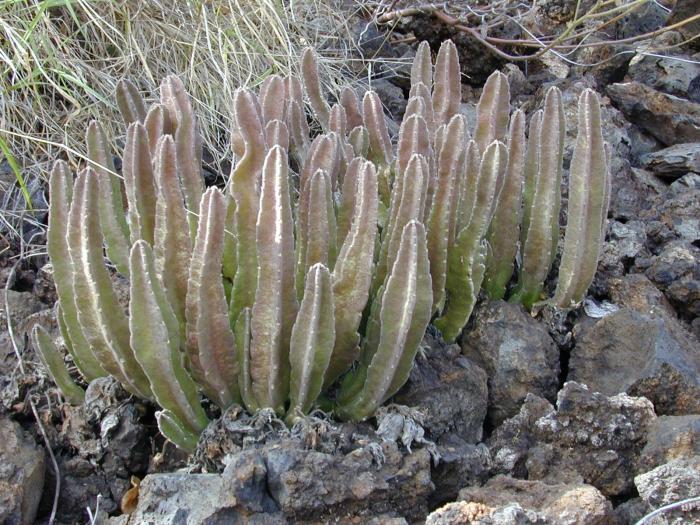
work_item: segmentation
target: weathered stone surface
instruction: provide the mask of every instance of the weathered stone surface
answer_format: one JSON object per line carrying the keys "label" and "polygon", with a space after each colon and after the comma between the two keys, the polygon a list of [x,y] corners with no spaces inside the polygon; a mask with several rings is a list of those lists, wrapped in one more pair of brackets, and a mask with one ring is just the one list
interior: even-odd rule
{"label": "weathered stone surface", "polygon": [[7,322],[8,316],[6,309],[6,301],[9,308],[9,313],[13,330],[16,336],[23,334],[26,329],[25,320],[32,314],[46,308],[36,296],[29,292],[19,292],[11,290],[0,289],[0,331],[4,332],[8,330]]}
{"label": "weathered stone surface", "polygon": [[600,295],[608,295],[611,282],[624,278],[638,257],[651,257],[650,253],[646,246],[647,239],[644,222],[636,220],[622,222],[615,220],[608,220],[608,237],[603,246],[597,270],[592,287]]}
{"label": "weathered stone surface", "polygon": [[128,523],[144,523],[173,524],[186,522],[190,525],[245,522],[257,524],[296,523],[324,523],[331,519],[357,523],[404,523],[403,518],[413,521],[427,515],[427,499],[434,487],[430,479],[430,456],[425,449],[403,455],[395,443],[371,443],[346,453],[330,454],[306,449],[302,441],[286,438],[255,449],[247,449],[231,456],[222,474],[160,474],[146,476],[141,485],[138,507]]}
{"label": "weathered stone surface", "polygon": [[[139,502],[136,511],[131,515],[126,523],[135,525],[145,523],[151,523],[161,525],[177,525],[185,523],[189,525],[222,525],[239,522],[245,515],[246,523],[257,525],[280,525],[288,523],[279,511],[262,514],[251,514],[245,507],[248,501],[239,502],[240,490],[249,490],[264,493],[264,486],[257,486],[255,479],[255,472],[246,469],[229,479],[216,474],[192,474],[180,473],[148,475],[142,480],[139,490]],[[258,493],[248,493],[251,499],[261,495]]]}
{"label": "weathered stone surface", "polygon": [[554,483],[584,482],[595,487],[607,496],[626,494],[632,487],[632,477],[635,473],[636,458],[644,445],[647,428],[656,416],[650,402],[643,398],[635,398],[622,394],[611,397],[592,392],[586,386],[573,382],[567,382],[559,393],[556,410],[544,400],[532,396],[528,397],[519,415],[500,426],[488,443],[492,455],[495,472]]}
{"label": "weathered stone surface", "polygon": [[147,471],[149,460],[148,430],[141,420],[144,407],[137,407],[129,396],[113,378],[100,378],[91,382],[87,389],[84,405],[78,407],[64,406],[64,421],[56,439],[62,449],[76,451],[71,455],[57,456],[62,476],[58,510],[58,520],[67,524],[87,521],[86,507],[96,508],[97,496],[101,496],[99,505],[102,510],[112,513],[118,509],[120,500],[131,487],[130,480],[131,475]]}
{"label": "weathered stone surface", "polygon": [[688,173],[675,180],[670,186],[670,190],[674,193],[686,193],[690,191],[696,190],[700,190],[700,174],[694,173]]}
{"label": "weathered stone surface", "polygon": [[700,316],[700,249],[692,243],[687,241],[674,241],[665,245],[662,252],[651,260],[649,265],[644,272],[650,279],[661,288],[669,299],[677,308],[682,316],[690,319]]}
{"label": "weathered stone surface", "polygon": [[[684,388],[697,391],[700,386],[700,357],[691,336],[666,316],[646,315],[624,308],[601,319],[591,326],[581,323],[574,328],[576,345],[571,354],[568,379],[588,385],[592,390],[609,395],[628,392],[653,398],[669,398],[668,369],[674,370],[681,378]],[[660,411],[657,405],[657,412],[681,414],[693,408],[681,405],[672,408],[670,412]],[[652,383],[647,381],[641,389],[642,382],[654,378]]]}
{"label": "weathered stone surface", "polygon": [[394,402],[416,408],[425,414],[424,427],[430,439],[436,440],[448,432],[454,432],[467,442],[476,444],[482,437],[484,420],[486,416],[488,393],[486,372],[473,361],[462,356],[458,345],[446,346],[428,332],[424,339],[424,347],[428,347],[424,358],[418,355],[408,381],[394,397]]}
{"label": "weathered stone surface", "polygon": [[30,525],[34,523],[44,484],[45,464],[45,454],[22,429],[17,423],[3,416],[0,420],[0,523],[11,525]]}
{"label": "weathered stone surface", "polygon": [[487,302],[476,309],[474,315],[474,329],[466,333],[462,342],[463,353],[482,367],[487,373],[489,389],[489,400],[488,419],[493,426],[497,426],[504,420],[517,414],[526,394],[531,393],[553,400],[559,384],[559,354],[558,349],[545,327],[534,320],[521,306],[501,301]]}
{"label": "weathered stone surface", "polygon": [[686,241],[692,243],[700,240],[700,192],[695,191],[686,192],[659,196],[650,202],[651,206],[642,210],[639,217],[647,223],[647,233],[650,247],[658,253],[663,245],[674,240]]}
{"label": "weathered stone surface", "polygon": [[660,416],[650,425],[647,437],[647,442],[641,453],[640,462],[640,470],[646,471],[672,460],[682,458],[689,458],[693,456],[700,456],[700,415],[690,415],[686,416]]}
{"label": "weathered stone surface", "polygon": [[616,304],[633,310],[641,314],[650,315],[657,315],[667,318],[675,319],[675,313],[673,308],[662,292],[643,274],[628,274],[623,277],[618,279],[611,279],[609,288],[611,300]]}
{"label": "weathered stone surface", "polygon": [[674,179],[689,172],[700,172],[700,143],[690,143],[688,144],[677,144],[661,150],[643,155],[640,159],[644,167],[651,170],[658,175],[664,177]]}
{"label": "weathered stone surface", "polygon": [[33,293],[44,303],[52,307],[58,298],[53,278],[53,267],[49,262],[40,268],[37,272],[35,280],[33,284]]}
{"label": "weathered stone surface", "polygon": [[610,522],[612,514],[612,505],[599,491],[590,485],[580,484],[549,484],[542,481],[520,480],[505,476],[495,476],[484,487],[469,487],[460,491],[459,498],[467,502],[479,503],[492,508],[502,508],[515,502],[525,509],[534,511],[543,518],[543,523],[555,525],[602,525]]}
{"label": "weathered stone surface", "polygon": [[407,101],[403,93],[402,89],[393,83],[386,79],[378,79],[372,82],[372,89],[377,93],[385,108],[387,108],[392,118],[395,122],[400,123],[407,105]]}
{"label": "weathered stone surface", "polygon": [[648,513],[648,507],[644,501],[637,497],[626,501],[615,507],[613,512],[614,518],[611,523],[615,525],[634,525]]}
{"label": "weathered stone surface", "polygon": [[[676,459],[645,473],[635,477],[634,481],[641,498],[652,509],[697,496],[700,492],[700,456],[696,456],[686,459]],[[689,505],[688,511],[677,509],[663,513],[667,523],[676,525],[700,522],[700,508],[696,505]]]}
{"label": "weathered stone surface", "polygon": [[650,87],[675,96],[687,98],[689,84],[700,72],[700,65],[696,64],[690,56],[653,56],[649,54],[638,54],[630,61],[627,73],[630,79],[644,84]]}
{"label": "weathered stone surface", "polygon": [[518,503],[511,503],[501,508],[493,509],[478,503],[456,502],[447,505],[431,514],[426,521],[426,525],[547,525],[544,517],[535,511],[523,509]]}
{"label": "weathered stone surface", "polygon": [[[675,3],[668,20],[668,25],[677,24],[697,14],[697,3],[693,0],[677,0]],[[700,34],[700,20],[695,20],[682,26],[678,29],[682,35],[683,39],[690,40]],[[697,49],[700,45],[697,38],[688,44]]]}
{"label": "weathered stone surface", "polygon": [[491,465],[491,459],[489,449],[482,443],[475,445],[467,443],[454,434],[450,434],[443,437],[438,444],[439,462],[432,467],[432,480],[435,485],[435,489],[430,502],[432,507],[455,499],[460,489],[467,486],[483,484],[487,480]]}
{"label": "weathered stone surface", "polygon": [[[266,451],[266,462],[268,469],[268,489],[286,516],[297,520],[324,516],[363,515],[370,509],[373,515],[393,511],[411,520],[427,514],[427,498],[434,488],[430,478],[430,456],[426,450],[417,450],[412,454],[403,456],[395,443],[383,443],[379,450],[368,447],[357,449],[343,456],[333,456],[312,451],[305,451],[297,448],[271,447]],[[384,459],[375,469],[378,452]]]}
{"label": "weathered stone surface", "polygon": [[474,523],[490,515],[495,509],[491,508],[479,503],[461,501],[449,503],[431,513],[426,519],[425,525],[465,525]]}
{"label": "weathered stone surface", "polygon": [[700,104],[696,103],[657,91],[638,82],[612,84],[608,86],[607,93],[613,101],[631,121],[647,131],[663,143],[667,145],[700,141]]}
{"label": "weathered stone surface", "polygon": [[487,442],[492,458],[493,471],[499,473],[506,473],[518,478],[528,478],[528,472],[526,463],[530,449],[536,446],[538,437],[535,430],[535,423],[542,418],[555,412],[555,408],[546,399],[530,394],[526,398],[518,414],[504,422],[495,432]]}

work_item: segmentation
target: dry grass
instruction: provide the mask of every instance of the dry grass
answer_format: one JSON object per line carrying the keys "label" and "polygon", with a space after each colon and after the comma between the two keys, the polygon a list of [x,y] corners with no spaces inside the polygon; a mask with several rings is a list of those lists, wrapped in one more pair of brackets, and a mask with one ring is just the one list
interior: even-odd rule
{"label": "dry grass", "polygon": [[169,73],[179,74],[194,97],[206,149],[213,157],[211,168],[220,171],[222,162],[230,156],[229,135],[234,90],[241,85],[256,87],[268,74],[295,72],[301,48],[309,44],[323,51],[322,74],[327,90],[334,91],[343,82],[344,66],[349,56],[350,28],[346,27],[348,15],[340,9],[340,1],[302,0],[224,0],[164,2],[160,0],[0,0],[0,157],[6,174],[0,177],[0,190],[4,190],[0,218],[0,234],[17,235],[20,222],[34,218],[31,208],[38,210],[46,206],[42,196],[42,183],[54,159],[63,157],[76,168],[82,163],[84,133],[90,120],[98,117],[113,139],[114,152],[120,152],[124,130],[113,96],[117,81],[125,76],[134,82],[150,100],[156,96],[160,80]]}

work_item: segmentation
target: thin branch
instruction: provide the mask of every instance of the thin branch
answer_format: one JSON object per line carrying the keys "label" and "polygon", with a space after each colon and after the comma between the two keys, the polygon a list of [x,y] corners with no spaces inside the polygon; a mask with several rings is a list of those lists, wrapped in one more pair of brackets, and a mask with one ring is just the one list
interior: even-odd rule
{"label": "thin branch", "polygon": [[[622,51],[605,60],[592,64],[579,63],[566,58],[561,52],[566,50],[571,52],[578,49],[627,44],[654,38],[669,31],[679,29],[700,19],[700,14],[694,15],[674,24],[638,35],[615,40],[609,39],[593,42],[580,42],[572,44],[564,43],[579,39],[584,40],[589,36],[617,22],[649,1],[647,0],[635,0],[629,4],[615,7],[602,11],[597,9],[612,3],[608,0],[598,2],[585,14],[578,17],[578,5],[574,19],[562,34],[555,36],[537,36],[529,31],[514,17],[504,12],[497,12],[493,6],[492,11],[499,17],[504,16],[516,24],[529,35],[529,39],[508,39],[488,36],[482,32],[502,23],[485,24],[485,15],[467,6],[470,13],[480,19],[482,23],[474,27],[465,23],[466,17],[454,16],[447,13],[445,4],[439,5],[434,3],[415,6],[391,11],[377,10],[375,20],[380,24],[396,23],[402,17],[424,15],[433,16],[448,26],[470,35],[487,48],[500,57],[510,61],[527,61],[539,58],[550,50],[564,60],[574,65],[591,66],[602,64],[615,57],[632,51]],[[536,53],[529,55],[515,55],[505,52],[499,46],[503,45],[538,48]],[[586,20],[603,18],[612,15],[616,15],[589,29],[572,32]],[[697,35],[684,41],[688,42],[696,39]]]}

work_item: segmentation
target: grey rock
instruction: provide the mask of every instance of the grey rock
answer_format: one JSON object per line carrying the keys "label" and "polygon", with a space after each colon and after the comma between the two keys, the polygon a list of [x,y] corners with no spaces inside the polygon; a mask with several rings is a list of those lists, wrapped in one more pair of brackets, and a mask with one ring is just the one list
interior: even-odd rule
{"label": "grey rock", "polygon": [[379,96],[382,103],[388,110],[391,117],[396,123],[400,123],[406,108],[407,102],[404,96],[402,89],[386,79],[379,79],[372,82],[372,88]]}
{"label": "grey rock", "polygon": [[500,426],[488,442],[494,465],[493,471],[532,480],[540,479],[549,483],[585,483],[593,486],[606,496],[615,496],[627,493],[633,486],[632,478],[636,472],[637,457],[645,443],[647,429],[656,416],[650,402],[643,398],[635,398],[622,394],[611,397],[592,392],[586,386],[573,382],[567,382],[559,393],[556,410],[544,400],[529,395],[519,415]]}
{"label": "grey rock", "polygon": [[535,511],[523,509],[518,503],[511,503],[500,508],[495,509],[479,503],[462,501],[450,503],[430,514],[426,520],[426,525],[544,525],[548,523],[544,517]]}
{"label": "grey rock", "polygon": [[44,484],[45,466],[45,454],[22,429],[17,423],[3,416],[0,420],[0,523],[11,525],[30,525],[34,523]]}
{"label": "grey rock", "polygon": [[[7,331],[8,327],[7,323],[8,319],[8,314],[12,324],[12,328],[16,336],[22,335],[27,330],[25,320],[32,314],[46,308],[32,292],[20,292],[13,290],[0,289],[0,331]],[[9,309],[10,310],[6,310],[6,303]]]}
{"label": "grey rock", "polygon": [[700,103],[700,75],[697,75],[690,83],[688,89],[688,97],[691,101]]}
{"label": "grey rock", "polygon": [[427,451],[420,450],[404,455],[395,443],[372,443],[345,453],[329,454],[305,448],[304,443],[294,439],[283,439],[231,455],[222,474],[159,474],[146,476],[141,485],[138,506],[128,523],[187,524],[236,523],[241,522],[266,524],[289,523],[322,523],[331,519],[352,520],[357,523],[405,523],[402,516],[412,521],[427,515],[427,499],[434,487],[430,479],[430,457]]}
{"label": "grey rock", "polygon": [[674,459],[683,458],[689,458],[693,456],[700,456],[700,415],[689,415],[685,416],[660,416],[650,425],[647,437],[647,442],[641,453],[640,464],[642,469],[649,470]]}
{"label": "grey rock", "polygon": [[[700,456],[695,456],[691,458],[673,460],[650,471],[635,477],[634,481],[640,496],[648,506],[653,509],[697,496],[700,492]],[[667,523],[678,525],[690,523],[697,523],[700,519],[700,509],[695,505],[689,505],[687,510],[679,509],[669,511],[663,514]]]}
{"label": "grey rock", "polygon": [[84,521],[86,506],[94,508],[99,494],[101,509],[109,513],[114,512],[118,507],[118,503],[130,487],[130,475],[146,471],[149,461],[148,431],[140,420],[144,407],[137,407],[116,381],[112,378],[97,378],[87,386],[85,404],[78,407],[67,406],[63,409],[64,420],[56,440],[63,449],[77,451],[74,455],[58,456],[59,464],[62,475],[62,487],[59,499],[58,521],[71,523]]}
{"label": "grey rock", "polygon": [[666,188],[660,188],[660,181],[650,172],[632,167],[627,159],[615,155],[611,163],[610,171],[612,175],[612,186],[614,190],[610,200],[609,217],[628,221],[639,219],[639,210],[647,207],[651,198],[660,194]]}
{"label": "grey rock", "polygon": [[[150,523],[154,525],[221,525],[237,523],[245,517],[250,524],[261,524],[280,525],[288,523],[279,512],[270,512],[263,514],[248,513],[245,507],[247,500],[240,501],[240,490],[255,477],[255,470],[242,469],[241,473],[227,477],[215,474],[192,474],[180,473],[147,475],[142,481],[139,490],[139,501],[136,511],[129,516],[128,524]],[[260,495],[248,494],[254,498]]]}
{"label": "grey rock", "polygon": [[430,439],[436,440],[448,432],[453,432],[469,443],[476,443],[482,439],[483,425],[486,415],[488,395],[486,372],[474,362],[462,356],[458,345],[445,346],[429,333],[424,337],[425,357],[418,355],[408,381],[394,397],[394,402],[415,408],[424,413],[425,417],[424,426]]}
{"label": "grey rock", "polygon": [[[677,0],[674,5],[667,23],[670,25],[679,23],[697,14],[698,12],[696,0]],[[689,40],[700,34],[700,20],[693,20],[695,21],[682,25],[679,30],[684,40]],[[687,44],[697,49],[700,45],[697,38],[693,41]]]}
{"label": "grey rock", "polygon": [[690,190],[700,190],[700,174],[694,173],[687,173],[671,183],[670,188],[673,193],[684,193]]}
{"label": "grey rock", "polygon": [[663,27],[669,17],[669,12],[662,4],[650,3],[642,6],[638,9],[633,10],[621,19],[616,25],[616,34],[617,38],[625,38],[645,34],[659,29]]}
{"label": "grey rock", "polygon": [[529,451],[537,445],[537,436],[534,431],[536,421],[556,411],[549,401],[534,395],[528,394],[518,414],[504,422],[495,432],[487,442],[492,458],[492,471],[498,473],[506,473],[515,477],[524,478],[528,476],[527,463]]}
{"label": "grey rock", "polygon": [[654,136],[634,125],[630,124],[627,131],[630,139],[630,159],[637,160],[642,155],[655,151],[664,147],[662,143],[657,140]]}
{"label": "grey rock", "polygon": [[686,97],[690,83],[700,72],[700,65],[693,63],[691,56],[661,56],[642,53],[637,55],[629,62],[628,75],[631,79],[663,92],[680,97]]}
{"label": "grey rock", "polygon": [[651,153],[642,156],[640,160],[644,166],[660,176],[674,179],[688,172],[700,172],[700,142],[696,143],[679,144]]}
{"label": "grey rock", "polygon": [[[674,371],[681,379],[686,392],[700,391],[700,357],[691,336],[667,316],[645,315],[626,307],[590,325],[581,323],[574,328],[576,345],[571,354],[568,379],[588,385],[594,391],[610,395],[627,392],[656,399],[661,398],[672,399],[671,386],[667,383],[669,370]],[[681,414],[692,408],[685,405],[684,399],[676,399],[676,403],[668,413],[656,405],[657,413]]]}
{"label": "grey rock", "polygon": [[[427,514],[427,499],[434,488],[430,478],[430,456],[424,448],[406,456],[400,454],[397,443],[385,442],[378,451],[375,444],[356,449],[344,455],[331,455],[302,449],[288,443],[268,448],[265,453],[268,471],[267,488],[284,514],[294,520],[320,519],[325,516],[365,515],[370,508],[373,515],[393,511],[409,520],[416,519]],[[377,465],[377,453],[384,459]]]}
{"label": "grey rock", "polygon": [[657,91],[638,82],[610,84],[607,89],[607,93],[612,100],[631,121],[647,131],[663,143],[667,145],[700,141],[700,104],[696,103]]}
{"label": "grey rock", "polygon": [[460,491],[459,498],[467,502],[476,502],[496,509],[505,507],[514,502],[524,509],[536,512],[541,518],[541,522],[554,525],[602,525],[608,523],[612,515],[612,505],[596,488],[585,484],[546,483],[541,481],[520,480],[505,476],[496,476],[482,487],[469,487]]}
{"label": "grey rock", "polygon": [[501,301],[484,303],[474,311],[474,328],[463,336],[462,347],[465,356],[473,360],[486,371],[489,387],[489,401],[488,420],[497,427],[502,421],[517,414],[526,395],[530,393],[554,400],[559,383],[559,354],[558,349],[545,327],[537,322],[520,306]]}
{"label": "grey rock", "polygon": [[622,278],[633,265],[637,257],[650,257],[651,255],[646,246],[647,242],[646,232],[644,223],[638,220],[628,221],[624,223],[616,220],[608,220],[608,238],[603,246],[599,262],[598,271],[594,279],[595,288],[607,288],[611,279]]}
{"label": "grey rock", "polygon": [[662,252],[651,260],[651,264],[645,269],[645,275],[660,288],[674,305],[676,305],[681,315],[691,319],[700,316],[700,249],[692,243],[687,241],[673,241],[665,245]]}
{"label": "grey rock", "polygon": [[646,227],[649,247],[656,253],[660,253],[664,244],[674,240],[681,240],[693,243],[700,240],[700,191],[689,191],[680,194],[660,195],[650,201],[650,206],[639,213],[639,218],[647,223]]}
{"label": "grey rock", "polygon": [[481,519],[488,518],[495,509],[479,503],[460,501],[449,503],[437,509],[427,516],[425,525],[464,525],[468,524],[479,523]]}
{"label": "grey rock", "polygon": [[640,498],[636,497],[626,501],[615,507],[613,514],[613,520],[610,522],[617,525],[634,525],[648,513],[649,509],[645,502]]}
{"label": "grey rock", "polygon": [[443,437],[438,444],[439,462],[432,468],[432,480],[435,485],[435,490],[431,498],[431,508],[455,499],[460,489],[467,486],[480,485],[486,481],[491,467],[491,459],[489,449],[482,443],[475,445],[464,442],[457,436],[453,434]]}
{"label": "grey rock", "polygon": [[33,292],[42,302],[51,306],[57,301],[58,297],[53,278],[53,267],[51,263],[46,263],[37,272],[33,287]]}

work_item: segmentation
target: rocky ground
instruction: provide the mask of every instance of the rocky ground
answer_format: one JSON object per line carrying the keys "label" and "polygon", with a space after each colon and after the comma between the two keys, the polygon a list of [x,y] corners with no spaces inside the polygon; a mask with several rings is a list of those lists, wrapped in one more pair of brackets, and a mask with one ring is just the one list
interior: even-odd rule
{"label": "rocky ground", "polygon": [[[570,313],[543,309],[533,316],[514,304],[481,301],[458,345],[447,346],[430,329],[407,385],[375,419],[363,424],[340,424],[318,412],[289,430],[271,414],[246,415],[234,406],[207,429],[193,458],[184,457],[157,434],[152,407],[133,400],[112,380],[93,381],[80,408],[63,403],[25,337],[34,322],[57,329],[51,308],[55,300],[50,267],[37,257],[11,271],[12,249],[4,252],[0,266],[0,336],[0,524],[48,523],[56,497],[55,523],[102,523],[122,524],[337,523],[370,524],[632,524],[653,509],[700,494],[700,74],[700,53],[687,45],[673,48],[668,57],[631,51],[601,65],[589,68],[543,60],[517,66],[488,55],[474,40],[430,19],[417,16],[402,21],[394,30],[437,44],[450,36],[460,45],[462,68],[470,84],[464,84],[463,112],[472,119],[484,76],[499,67],[510,77],[513,105],[530,111],[540,106],[546,88],[556,83],[563,91],[568,123],[566,169],[573,146],[576,99],[586,86],[604,96],[604,134],[612,149],[613,190],[606,240],[598,273],[585,304]],[[381,95],[397,130],[406,102],[406,72],[377,68],[373,86]],[[381,56],[411,58],[413,50],[407,43],[389,45],[382,28],[362,26],[362,51]],[[627,37],[668,19],[665,10],[649,9],[619,29]],[[700,523],[700,506],[691,504],[664,514],[663,523]],[[681,42],[681,33],[665,33],[663,42]],[[580,62],[591,50],[583,47],[574,58]],[[600,46],[594,53],[610,55],[612,47]]]}

